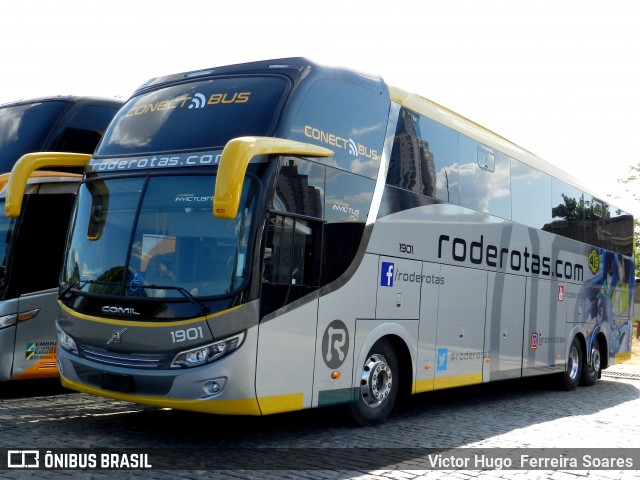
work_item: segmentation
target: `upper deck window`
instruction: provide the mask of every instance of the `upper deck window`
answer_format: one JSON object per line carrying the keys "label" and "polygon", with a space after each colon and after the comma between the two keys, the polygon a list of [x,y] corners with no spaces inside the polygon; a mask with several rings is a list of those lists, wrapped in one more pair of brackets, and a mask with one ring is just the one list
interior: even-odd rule
{"label": "upper deck window", "polygon": [[244,136],[263,136],[271,133],[279,116],[284,97],[290,87],[287,79],[275,76],[250,76],[246,77],[222,77],[170,86],[135,97],[128,101],[111,124],[96,155],[118,155],[141,154],[222,147],[232,138]]}
{"label": "upper deck window", "polygon": [[379,93],[347,82],[325,79],[321,79],[314,83],[308,90],[297,114],[291,134],[291,138],[305,142],[317,144],[332,150],[335,155],[318,161],[370,178],[375,178],[378,173],[389,112],[389,100]]}
{"label": "upper deck window", "polygon": [[60,116],[69,105],[69,101],[50,101],[12,105],[0,109],[0,172],[9,172],[17,160],[24,154],[41,151],[43,145],[53,126]]}

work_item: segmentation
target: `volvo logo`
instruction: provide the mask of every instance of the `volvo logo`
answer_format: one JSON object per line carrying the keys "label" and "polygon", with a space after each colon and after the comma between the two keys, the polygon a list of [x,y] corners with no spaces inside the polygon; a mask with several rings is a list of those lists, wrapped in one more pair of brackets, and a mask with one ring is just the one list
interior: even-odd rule
{"label": "volvo logo", "polygon": [[104,313],[116,314],[121,315],[139,315],[141,314],[134,309],[136,308],[130,307],[105,306],[101,307],[101,311]]}
{"label": "volvo logo", "polygon": [[114,330],[112,333],[111,339],[106,342],[107,345],[114,343],[120,343],[121,341],[121,336],[129,329],[125,327],[126,328],[124,328],[120,330]]}

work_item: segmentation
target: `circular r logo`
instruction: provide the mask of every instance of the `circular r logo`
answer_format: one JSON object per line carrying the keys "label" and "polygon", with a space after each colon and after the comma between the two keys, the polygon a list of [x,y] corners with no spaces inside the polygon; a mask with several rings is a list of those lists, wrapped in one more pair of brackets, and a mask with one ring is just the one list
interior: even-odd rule
{"label": "circular r logo", "polygon": [[345,323],[340,320],[333,320],[327,327],[324,333],[322,341],[322,355],[324,363],[331,369],[339,368],[343,364],[348,352],[349,346],[349,335]]}

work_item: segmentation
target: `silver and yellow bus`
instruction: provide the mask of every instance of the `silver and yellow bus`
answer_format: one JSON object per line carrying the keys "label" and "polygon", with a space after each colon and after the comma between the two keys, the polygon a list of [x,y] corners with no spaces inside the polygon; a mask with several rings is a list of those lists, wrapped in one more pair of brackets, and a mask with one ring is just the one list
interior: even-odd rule
{"label": "silver and yellow bus", "polygon": [[385,420],[400,395],[552,373],[566,389],[593,384],[606,367],[629,356],[633,274],[632,217],[603,201],[563,172],[503,138],[429,100],[386,84],[381,78],[316,64],[300,57],[220,67],[157,78],[140,87],[117,114],[87,166],[76,203],[61,279],[57,358],[63,385],[81,392],[150,405],[220,414],[260,415],[342,404],[362,426]]}
{"label": "silver and yellow bus", "polygon": [[[62,263],[69,220],[82,174],[39,171],[25,180],[23,207],[18,217],[8,218],[3,207],[0,211],[0,381],[58,376],[55,354],[56,335],[55,324],[59,275]],[[0,106],[0,171],[5,172],[0,177],[0,204],[4,206],[9,173],[16,161],[25,154],[44,150],[92,153],[108,124],[123,102],[114,100],[86,97],[57,96],[9,103]]]}

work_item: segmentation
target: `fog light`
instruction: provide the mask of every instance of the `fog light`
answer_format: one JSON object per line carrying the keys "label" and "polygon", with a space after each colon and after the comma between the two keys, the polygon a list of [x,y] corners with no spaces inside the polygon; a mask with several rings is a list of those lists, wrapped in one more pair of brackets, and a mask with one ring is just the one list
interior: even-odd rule
{"label": "fog light", "polygon": [[220,392],[222,388],[216,381],[211,380],[203,383],[202,388],[205,395],[205,396],[209,396],[214,395],[220,393]]}

